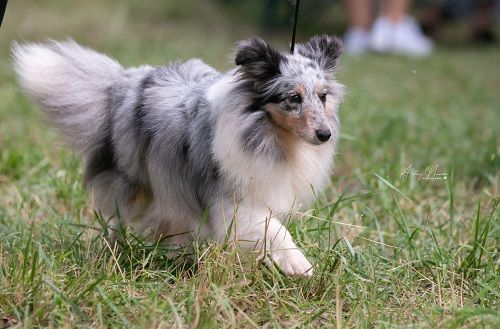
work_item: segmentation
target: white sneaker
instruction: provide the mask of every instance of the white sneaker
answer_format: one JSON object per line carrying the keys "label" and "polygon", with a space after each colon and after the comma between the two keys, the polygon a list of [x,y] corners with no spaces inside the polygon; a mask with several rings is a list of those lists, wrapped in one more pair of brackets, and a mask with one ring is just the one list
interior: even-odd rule
{"label": "white sneaker", "polygon": [[418,25],[413,18],[408,16],[401,22],[395,25],[394,38],[394,52],[398,54],[423,57],[430,55],[433,50],[433,42],[425,36]]}
{"label": "white sneaker", "polygon": [[344,46],[347,53],[353,55],[357,55],[362,53],[369,49],[369,33],[366,31],[359,28],[351,28],[344,34]]}
{"label": "white sneaker", "polygon": [[433,49],[433,44],[431,40],[424,35],[414,19],[409,16],[399,23],[391,23],[388,19],[381,17],[377,19],[373,26],[370,36],[370,46],[373,51],[381,53],[389,53],[413,56],[420,56],[420,57],[429,55]]}
{"label": "white sneaker", "polygon": [[394,24],[387,19],[383,17],[379,17],[374,23],[371,30],[369,38],[369,45],[372,50],[376,52],[383,53],[392,53],[394,48],[394,32],[395,28]]}

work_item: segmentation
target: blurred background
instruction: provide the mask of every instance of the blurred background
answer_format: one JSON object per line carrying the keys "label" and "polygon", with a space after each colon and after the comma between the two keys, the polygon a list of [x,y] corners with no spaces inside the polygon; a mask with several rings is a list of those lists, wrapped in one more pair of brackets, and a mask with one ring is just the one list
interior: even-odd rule
{"label": "blurred background", "polygon": [[[33,39],[74,37],[88,44],[99,45],[103,44],[110,49],[118,49],[123,46],[121,41],[125,38],[131,46],[138,42],[146,44],[165,43],[165,52],[190,51],[196,49],[200,56],[210,56],[212,50],[249,35],[256,34],[269,38],[281,45],[287,45],[290,37],[293,13],[293,0],[210,0],[206,1],[184,0],[147,1],[135,0],[120,1],[116,0],[103,1],[91,0],[82,2],[73,0],[28,0],[24,1],[10,1],[2,29],[2,51],[12,38],[21,39]],[[442,46],[470,46],[482,44],[494,44],[497,40],[498,23],[500,16],[500,0],[336,0],[304,0],[301,7],[298,38],[303,40],[312,35],[322,33],[345,35],[356,29],[368,32],[384,17],[396,23],[407,18],[416,18],[415,27],[422,30],[424,36]],[[147,54],[148,49],[141,46],[140,52]],[[202,40],[207,44],[197,46]]]}

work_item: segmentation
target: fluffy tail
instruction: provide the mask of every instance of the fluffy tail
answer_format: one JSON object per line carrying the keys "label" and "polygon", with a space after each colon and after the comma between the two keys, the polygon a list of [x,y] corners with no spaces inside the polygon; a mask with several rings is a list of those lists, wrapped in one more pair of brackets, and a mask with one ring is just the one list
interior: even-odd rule
{"label": "fluffy tail", "polygon": [[85,152],[96,146],[103,130],[106,129],[109,95],[111,87],[120,79],[123,69],[115,60],[86,48],[81,47],[73,41],[53,42],[43,44],[20,44],[14,43],[12,50],[14,62],[14,67],[22,87],[29,96],[42,107],[51,121],[77,150]]}

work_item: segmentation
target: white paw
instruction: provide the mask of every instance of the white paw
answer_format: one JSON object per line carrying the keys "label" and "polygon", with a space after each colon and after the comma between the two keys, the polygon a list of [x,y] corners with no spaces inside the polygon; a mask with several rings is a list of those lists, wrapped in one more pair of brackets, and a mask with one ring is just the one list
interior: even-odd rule
{"label": "white paw", "polygon": [[288,275],[292,276],[296,276],[311,277],[313,273],[312,265],[311,264],[300,250],[296,248],[291,249],[287,249],[271,250],[271,260],[267,259],[266,264],[272,268],[272,263],[278,266],[282,272]]}

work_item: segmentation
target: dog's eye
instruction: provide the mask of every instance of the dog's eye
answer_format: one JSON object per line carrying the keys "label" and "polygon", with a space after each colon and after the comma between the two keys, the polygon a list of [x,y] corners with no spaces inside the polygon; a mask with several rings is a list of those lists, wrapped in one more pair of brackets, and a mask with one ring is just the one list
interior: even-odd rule
{"label": "dog's eye", "polygon": [[294,94],[290,96],[289,99],[292,103],[301,103],[302,99],[301,99],[300,95],[296,94]]}
{"label": "dog's eye", "polygon": [[319,97],[322,102],[325,102],[326,100],[327,95],[328,93],[326,89],[320,94],[319,93]]}

